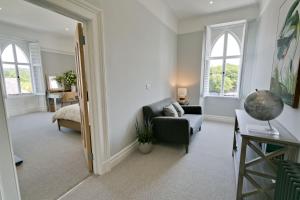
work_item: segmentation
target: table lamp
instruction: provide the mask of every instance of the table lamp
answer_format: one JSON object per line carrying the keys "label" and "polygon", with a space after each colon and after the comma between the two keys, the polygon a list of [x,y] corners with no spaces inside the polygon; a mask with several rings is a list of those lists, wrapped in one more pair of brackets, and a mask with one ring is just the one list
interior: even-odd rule
{"label": "table lamp", "polygon": [[178,97],[180,101],[185,101],[187,97],[187,88],[178,88]]}

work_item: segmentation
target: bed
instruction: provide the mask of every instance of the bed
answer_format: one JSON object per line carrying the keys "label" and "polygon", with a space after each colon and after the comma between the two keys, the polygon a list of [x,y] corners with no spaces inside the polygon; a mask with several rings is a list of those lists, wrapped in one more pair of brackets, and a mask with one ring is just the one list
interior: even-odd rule
{"label": "bed", "polygon": [[80,111],[79,104],[74,104],[72,105],[66,106],[61,108],[57,111],[55,113],[53,116],[53,123],[55,123],[57,121],[59,132],[61,129],[61,127],[64,127],[72,129],[77,131],[81,131],[81,124]]}

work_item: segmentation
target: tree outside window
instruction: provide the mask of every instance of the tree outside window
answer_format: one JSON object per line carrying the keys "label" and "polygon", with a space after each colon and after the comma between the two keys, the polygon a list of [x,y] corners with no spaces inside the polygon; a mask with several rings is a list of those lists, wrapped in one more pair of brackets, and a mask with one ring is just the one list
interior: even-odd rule
{"label": "tree outside window", "polygon": [[6,93],[8,95],[28,94],[33,93],[32,80],[30,63],[28,58],[24,52],[18,45],[14,44],[9,44],[3,51],[1,55],[2,66],[2,70],[3,74]]}

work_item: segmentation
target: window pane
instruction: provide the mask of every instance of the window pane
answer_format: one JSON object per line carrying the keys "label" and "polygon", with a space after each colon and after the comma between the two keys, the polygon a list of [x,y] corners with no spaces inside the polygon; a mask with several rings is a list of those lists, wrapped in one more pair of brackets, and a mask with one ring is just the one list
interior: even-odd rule
{"label": "window pane", "polygon": [[217,41],[214,45],[211,52],[211,57],[219,57],[223,56],[224,46],[225,35],[223,34]]}
{"label": "window pane", "polygon": [[33,92],[32,88],[31,75],[30,66],[28,65],[18,65],[19,74],[20,78],[21,92],[24,93],[31,93]]}
{"label": "window pane", "polygon": [[227,59],[226,62],[225,74],[224,89],[224,95],[227,96],[237,96],[238,94],[238,83],[240,67],[240,60],[239,58],[237,59]]}
{"label": "window pane", "polygon": [[11,44],[7,46],[4,50],[1,56],[2,61],[5,62],[13,62],[15,61],[13,52],[13,48]]}
{"label": "window pane", "polygon": [[16,49],[17,61],[20,63],[29,63],[29,61],[27,57],[21,48],[16,45],[15,44]]}
{"label": "window pane", "polygon": [[209,76],[209,91],[210,95],[220,95],[221,92],[222,82],[223,66],[222,68],[223,62],[223,60],[212,60],[210,61]]}
{"label": "window pane", "polygon": [[15,94],[19,94],[18,80],[17,77],[15,67],[15,65],[9,64],[3,64],[3,71],[5,82],[6,89],[6,93],[9,95]]}
{"label": "window pane", "polygon": [[234,37],[232,34],[228,34],[227,49],[227,56],[237,56],[241,54],[240,46],[238,42]]}

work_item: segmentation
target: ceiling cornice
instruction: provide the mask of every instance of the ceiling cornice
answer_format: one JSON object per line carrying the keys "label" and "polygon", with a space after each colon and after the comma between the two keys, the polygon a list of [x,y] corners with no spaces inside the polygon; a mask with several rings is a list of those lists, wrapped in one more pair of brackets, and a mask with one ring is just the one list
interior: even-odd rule
{"label": "ceiling cornice", "polygon": [[138,0],[141,4],[164,24],[177,34],[178,30],[178,20],[171,9],[167,4],[160,0],[154,0],[148,1],[150,0]]}

